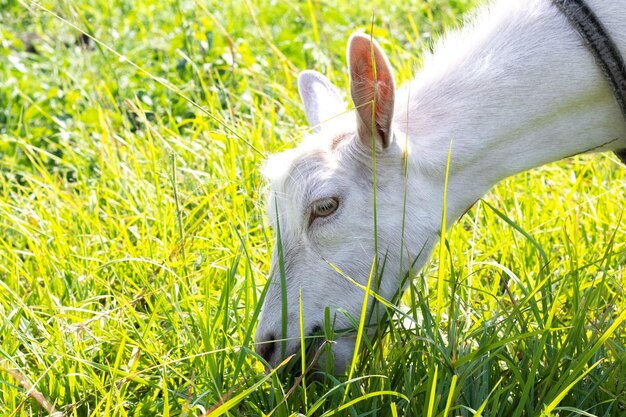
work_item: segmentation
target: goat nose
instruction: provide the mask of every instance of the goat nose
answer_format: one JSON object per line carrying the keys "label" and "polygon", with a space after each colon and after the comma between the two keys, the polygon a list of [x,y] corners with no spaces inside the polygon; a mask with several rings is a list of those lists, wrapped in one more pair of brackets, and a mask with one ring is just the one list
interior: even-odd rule
{"label": "goat nose", "polygon": [[266,337],[264,337],[256,341],[256,350],[259,355],[269,364],[276,350],[277,343],[275,334],[271,333]]}

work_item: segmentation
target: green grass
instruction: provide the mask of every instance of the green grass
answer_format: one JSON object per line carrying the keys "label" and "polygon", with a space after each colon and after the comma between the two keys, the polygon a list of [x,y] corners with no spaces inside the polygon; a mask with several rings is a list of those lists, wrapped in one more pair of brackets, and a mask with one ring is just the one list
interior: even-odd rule
{"label": "green grass", "polygon": [[[367,29],[374,14],[375,32],[394,65],[398,82],[410,79],[424,52],[474,1],[375,2],[263,1],[220,2],[91,0],[28,2],[0,0],[0,416],[48,415],[53,409],[68,416],[199,416],[213,409],[213,415],[412,416],[622,416],[626,414],[626,231],[624,215],[626,172],[612,155],[577,157],[505,180],[451,229],[441,266],[438,255],[412,282],[402,301],[408,306],[375,342],[366,338],[353,379],[285,380],[266,374],[251,345],[273,239],[264,215],[264,182],[258,169],[267,155],[293,146],[304,133],[304,117],[294,83],[299,69],[316,68],[346,89],[345,40],[354,29]],[[75,43],[80,34],[72,24],[99,41],[85,48]],[[446,279],[439,304],[436,290],[440,267]],[[439,310],[443,313],[438,333],[435,329]]]}

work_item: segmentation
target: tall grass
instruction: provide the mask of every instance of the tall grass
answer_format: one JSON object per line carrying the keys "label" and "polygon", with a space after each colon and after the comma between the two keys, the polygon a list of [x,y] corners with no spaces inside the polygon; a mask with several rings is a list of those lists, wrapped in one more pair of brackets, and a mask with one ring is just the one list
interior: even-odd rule
{"label": "tall grass", "polygon": [[[623,219],[626,172],[611,155],[577,157],[507,179],[454,226],[445,243],[445,263],[436,257],[423,272],[410,279],[403,309],[388,308],[391,319],[374,340],[365,334],[360,357],[351,380],[322,372],[315,378],[279,378],[276,371],[268,374],[252,347],[252,336],[262,297],[273,239],[264,216],[264,182],[257,169],[268,154],[292,147],[303,134],[304,119],[295,87],[297,70],[315,67],[346,88],[344,49],[349,32],[368,28],[374,15],[374,33],[389,54],[399,81],[408,80],[434,38],[456,23],[474,1],[375,2],[232,2],[22,1],[0,0],[0,415],[19,416],[59,414],[71,416],[191,415],[432,416],[622,416],[626,414],[626,230]],[[333,341],[333,328],[327,324],[323,338]],[[437,295],[439,270],[446,289]]]}

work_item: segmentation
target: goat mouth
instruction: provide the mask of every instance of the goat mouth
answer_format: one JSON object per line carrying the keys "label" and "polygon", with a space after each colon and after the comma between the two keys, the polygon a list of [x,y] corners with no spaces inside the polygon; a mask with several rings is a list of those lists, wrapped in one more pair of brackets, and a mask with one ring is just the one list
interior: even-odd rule
{"label": "goat mouth", "polygon": [[320,328],[316,327],[306,338],[304,352],[304,363],[303,358],[301,345],[295,348],[291,355],[293,357],[285,367],[279,372],[284,376],[291,379],[301,378],[307,376],[313,375],[322,370],[319,364],[320,355],[324,352],[325,348],[330,342],[323,335]]}

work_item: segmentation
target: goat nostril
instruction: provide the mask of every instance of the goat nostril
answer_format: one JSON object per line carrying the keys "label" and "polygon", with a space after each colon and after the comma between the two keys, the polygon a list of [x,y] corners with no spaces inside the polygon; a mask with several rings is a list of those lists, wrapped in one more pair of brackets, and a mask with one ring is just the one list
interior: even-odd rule
{"label": "goat nostril", "polygon": [[312,329],[311,334],[311,335],[315,336],[319,336],[322,332],[322,328],[318,325],[317,325]]}
{"label": "goat nostril", "polygon": [[265,361],[269,363],[276,349],[276,337],[272,332],[268,338],[258,343],[258,347],[257,352]]}

